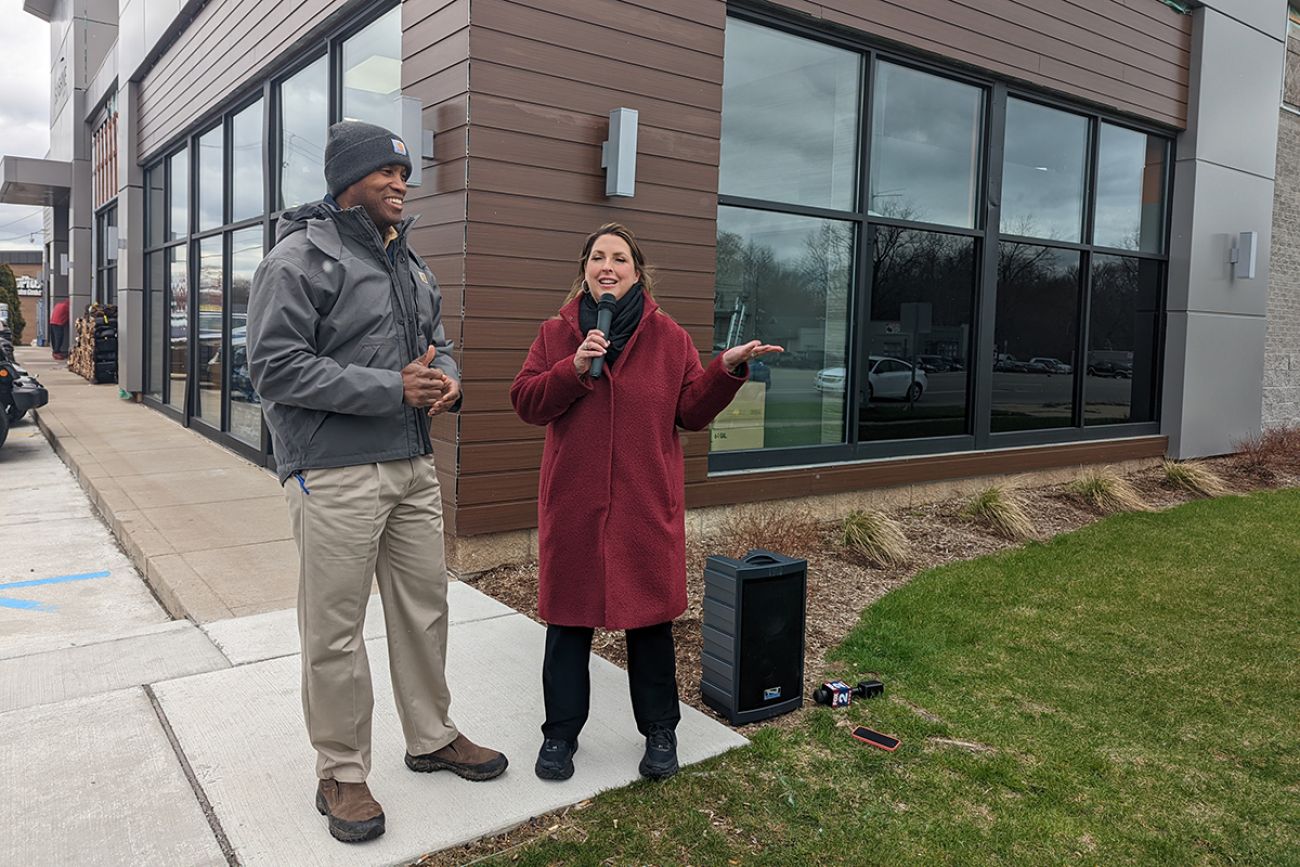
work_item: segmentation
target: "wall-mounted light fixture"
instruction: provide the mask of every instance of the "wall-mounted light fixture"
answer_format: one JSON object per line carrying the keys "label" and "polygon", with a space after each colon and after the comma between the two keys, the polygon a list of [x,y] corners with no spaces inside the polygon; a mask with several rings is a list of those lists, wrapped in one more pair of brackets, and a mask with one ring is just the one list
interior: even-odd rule
{"label": "wall-mounted light fixture", "polygon": [[633,197],[635,188],[638,111],[630,108],[618,108],[610,111],[609,136],[602,146],[602,167],[606,169],[606,188],[605,193],[607,197]]}
{"label": "wall-mounted light fixture", "polygon": [[1253,231],[1240,232],[1229,253],[1229,261],[1233,266],[1233,279],[1254,279],[1256,272],[1257,242],[1257,233]]}
{"label": "wall-mounted light fixture", "polygon": [[104,255],[107,260],[115,260],[119,258],[119,249],[123,249],[119,243],[119,231],[117,226],[109,226],[105,228],[104,245]]}

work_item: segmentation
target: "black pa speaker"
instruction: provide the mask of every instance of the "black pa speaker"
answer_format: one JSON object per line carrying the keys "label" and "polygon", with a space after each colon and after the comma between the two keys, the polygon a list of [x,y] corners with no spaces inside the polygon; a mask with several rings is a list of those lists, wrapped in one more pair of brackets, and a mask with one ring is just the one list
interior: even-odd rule
{"label": "black pa speaker", "polygon": [[706,561],[702,629],[703,640],[701,693],[705,703],[727,717],[732,725],[744,724],[794,710],[802,705],[807,562],[760,550],[752,550],[741,560],[711,555]]}

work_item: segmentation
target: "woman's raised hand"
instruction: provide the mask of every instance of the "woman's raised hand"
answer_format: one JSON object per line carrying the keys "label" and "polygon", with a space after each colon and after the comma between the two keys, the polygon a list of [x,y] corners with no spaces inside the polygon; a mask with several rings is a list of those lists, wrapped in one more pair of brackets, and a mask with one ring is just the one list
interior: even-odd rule
{"label": "woman's raised hand", "polygon": [[731,347],[725,351],[722,356],[723,363],[727,370],[734,373],[735,369],[742,363],[747,363],[763,355],[784,352],[782,346],[764,344],[756,339],[743,344]]}
{"label": "woman's raised hand", "polygon": [[585,375],[589,372],[592,358],[605,355],[608,341],[599,329],[591,329],[578,348],[573,359],[574,366],[579,376]]}

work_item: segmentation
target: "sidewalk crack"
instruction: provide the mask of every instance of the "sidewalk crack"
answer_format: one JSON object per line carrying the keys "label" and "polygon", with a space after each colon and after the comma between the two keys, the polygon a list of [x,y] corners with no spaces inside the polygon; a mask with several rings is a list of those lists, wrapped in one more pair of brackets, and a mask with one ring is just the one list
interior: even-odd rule
{"label": "sidewalk crack", "polygon": [[213,807],[196,776],[152,687],[146,683],[143,688],[149,699],[164,732],[199,804],[220,849],[230,867],[240,867],[240,862]]}

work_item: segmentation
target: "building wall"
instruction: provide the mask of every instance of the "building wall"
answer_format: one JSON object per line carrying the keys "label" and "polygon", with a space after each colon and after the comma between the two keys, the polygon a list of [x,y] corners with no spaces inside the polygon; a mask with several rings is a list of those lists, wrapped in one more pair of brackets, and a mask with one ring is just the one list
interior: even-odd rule
{"label": "building wall", "polygon": [[[725,4],[692,0],[634,3],[611,0],[474,0],[470,55],[471,120],[464,335],[467,408],[462,412],[457,529],[463,535],[536,526],[536,481],[545,429],[521,423],[510,406],[508,390],[542,321],[556,312],[575,275],[584,236],[604,222],[616,219],[633,227],[658,271],[659,301],[703,347],[711,346],[723,44]],[[623,105],[639,110],[636,197],[606,200],[599,151],[607,133],[609,111]],[[708,436],[685,434],[689,477],[702,480],[706,472]]]}
{"label": "building wall", "polygon": [[[435,131],[434,160],[425,162],[421,186],[408,191],[407,213],[420,215],[409,236],[413,249],[424,258],[437,277],[442,294],[442,320],[446,334],[458,349],[464,345],[463,316],[465,293],[465,219],[467,206],[468,104],[470,0],[441,0],[435,3],[405,2],[402,7],[402,89],[404,96],[419,98],[423,104],[423,127]],[[444,525],[454,535],[459,513],[457,494],[457,443],[459,419],[451,413],[435,418],[431,431],[444,502]],[[482,396],[466,385],[467,402],[472,405]]]}
{"label": "building wall", "polygon": [[1188,71],[1191,61],[1191,17],[1179,15],[1155,0],[1093,0],[1084,4],[1070,0],[933,0],[921,3],[910,0],[777,0],[774,4],[835,24],[1095,103],[1112,109],[1180,128],[1186,121]]}
{"label": "building wall", "polygon": [[[1273,238],[1269,284],[1266,349],[1262,405],[1262,422],[1265,427],[1300,423],[1300,115],[1297,108],[1284,106],[1280,110],[1272,226]],[[1293,36],[1288,41],[1284,102],[1291,106],[1300,106],[1300,40]]]}
{"label": "building wall", "polygon": [[[1194,13],[1194,61],[1190,85],[1188,130],[1178,140],[1171,227],[1166,368],[1161,422],[1173,457],[1187,458],[1226,453],[1260,430],[1274,205],[1274,175],[1278,162],[1278,99],[1285,60],[1286,3],[1251,0],[1212,0]],[[1238,233],[1252,230],[1259,236],[1255,279],[1235,278],[1228,258]]]}
{"label": "building wall", "polygon": [[[522,423],[511,410],[508,389],[542,320],[555,313],[576,273],[576,260],[584,236],[604,221],[619,220],[633,227],[658,270],[660,301],[704,349],[712,344],[721,93],[726,5],[722,0],[473,0],[470,39],[470,151],[463,335],[467,404],[461,415],[456,530],[463,537],[533,527],[536,522],[536,485],[545,430]],[[1102,3],[936,0],[926,3],[843,0],[819,4],[789,0],[785,10],[1032,83],[1160,123],[1181,126],[1186,116],[1191,20],[1159,4],[1107,0]],[[901,463],[848,466],[821,473],[789,469],[725,479],[707,478],[708,434],[685,434],[688,506],[697,506],[895,484]],[[636,197],[605,199],[599,147],[607,135],[608,111],[624,105],[640,111]],[[983,459],[970,464],[939,458],[908,461],[904,477],[947,477],[1001,471]],[[1026,456],[1009,455],[1002,471],[1017,471]]]}
{"label": "building wall", "polygon": [[139,93],[139,156],[143,161],[181,134],[188,132],[195,122],[244,85],[263,79],[267,65],[286,57],[291,51],[358,7],[356,3],[340,3],[335,0],[307,0],[301,3],[266,3],[259,0],[213,0],[202,7],[141,81]]}

